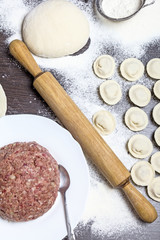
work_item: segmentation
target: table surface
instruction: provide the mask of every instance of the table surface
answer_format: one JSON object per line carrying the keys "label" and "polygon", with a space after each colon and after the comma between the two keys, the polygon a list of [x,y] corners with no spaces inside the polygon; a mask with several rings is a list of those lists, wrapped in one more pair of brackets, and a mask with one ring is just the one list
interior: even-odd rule
{"label": "table surface", "polygon": [[[7,96],[8,102],[8,109],[7,114],[26,114],[26,113],[30,114],[34,114],[44,116],[56,120],[56,116],[54,114],[32,86],[32,80],[33,82],[32,76],[21,67],[9,54],[8,47],[5,43],[6,38],[5,33],[1,33],[0,38],[0,83],[2,84]],[[149,224],[144,223],[144,228],[145,230],[139,233],[138,232],[126,233],[120,232],[118,235],[110,237],[104,236],[97,236],[91,232],[92,223],[87,224],[86,226],[78,225],[75,230],[77,239],[80,240],[94,240],[111,239],[109,240],[120,239],[126,240],[133,239],[151,239],[156,240],[160,239],[160,218],[153,223]],[[154,57],[154,53],[158,48],[154,45],[147,54]],[[160,216],[160,210],[159,203],[152,202],[156,208]],[[63,83],[61,80],[61,84],[63,87]],[[159,54],[155,54],[160,56],[160,51]]]}

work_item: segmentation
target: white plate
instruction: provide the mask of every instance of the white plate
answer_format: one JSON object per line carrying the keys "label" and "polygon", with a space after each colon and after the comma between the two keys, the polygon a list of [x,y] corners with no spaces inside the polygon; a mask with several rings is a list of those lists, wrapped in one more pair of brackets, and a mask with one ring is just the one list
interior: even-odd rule
{"label": "white plate", "polygon": [[[85,158],[79,145],[73,138],[69,132],[50,119],[34,115],[11,115],[0,118],[0,147],[4,146],[4,145],[18,141],[35,141],[48,149],[55,159],[67,169],[70,175],[71,183],[69,190],[67,192],[67,199],[70,218],[72,227],[76,226],[80,219],[84,210],[89,188],[89,173]],[[62,200],[60,194],[59,194],[53,207],[48,212],[38,219],[27,222],[19,223],[8,222],[0,218],[0,239],[9,240],[60,240],[67,235],[64,214]]]}

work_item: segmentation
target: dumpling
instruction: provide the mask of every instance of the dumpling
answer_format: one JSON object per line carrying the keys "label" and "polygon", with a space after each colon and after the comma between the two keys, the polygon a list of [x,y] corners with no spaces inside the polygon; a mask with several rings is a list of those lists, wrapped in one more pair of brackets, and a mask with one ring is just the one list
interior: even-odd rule
{"label": "dumpling", "polygon": [[93,115],[92,119],[93,123],[93,124],[96,129],[99,133],[103,135],[107,135],[111,133],[115,130],[116,124],[115,120],[112,114],[109,112],[105,110],[101,110],[97,112]]}
{"label": "dumpling", "polygon": [[104,101],[105,102],[110,105],[114,105],[119,102],[122,96],[122,92],[120,86],[116,81],[112,80],[108,80],[106,81],[101,84],[99,89],[100,93],[101,96]]}

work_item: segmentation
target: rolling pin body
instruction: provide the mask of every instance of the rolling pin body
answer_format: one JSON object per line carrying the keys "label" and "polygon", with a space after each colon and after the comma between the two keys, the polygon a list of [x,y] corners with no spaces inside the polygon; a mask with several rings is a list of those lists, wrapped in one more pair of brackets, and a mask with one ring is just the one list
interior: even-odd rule
{"label": "rolling pin body", "polygon": [[142,194],[138,192],[134,186],[129,182],[129,178],[130,174],[129,172],[118,158],[113,152],[103,139],[84,115],[63,89],[50,72],[43,73],[35,62],[34,59],[27,48],[24,43],[18,40],[14,40],[10,45],[10,52],[35,78],[33,85],[39,93],[48,104],[60,120],[73,136],[80,144],[83,149],[88,155],[107,180],[111,183],[113,187],[121,187],[131,203],[142,220],[148,222],[153,222],[157,218],[157,214],[155,208],[144,198]]}

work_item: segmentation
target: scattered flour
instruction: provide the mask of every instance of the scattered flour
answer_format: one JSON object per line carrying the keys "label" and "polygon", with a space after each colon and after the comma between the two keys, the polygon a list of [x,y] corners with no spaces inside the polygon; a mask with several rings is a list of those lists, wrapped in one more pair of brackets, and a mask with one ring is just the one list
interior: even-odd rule
{"label": "scattered flour", "polygon": [[[125,59],[129,57],[136,57],[144,61],[146,48],[149,44],[157,41],[160,37],[160,30],[159,26],[160,18],[160,1],[156,1],[156,3],[142,10],[134,17],[126,22],[114,23],[103,19],[97,16],[93,0],[89,1],[86,5],[85,1],[71,0],[85,12],[89,20],[91,32],[90,34],[91,42],[89,48],[83,54],[54,59],[47,59],[39,58],[34,56],[39,65],[45,70],[51,71],[56,77],[60,83],[90,121],[92,116],[96,111],[104,109],[110,111],[115,117],[117,122],[115,130],[111,135],[104,137],[105,140],[122,161],[129,170],[136,160],[129,155],[126,150],[126,142],[133,134],[129,129],[124,126],[123,119],[124,114],[127,109],[132,106],[128,100],[127,93],[132,84],[122,79],[118,72],[119,64]],[[102,176],[99,174],[88,160],[90,168],[91,180],[91,188],[87,206],[81,223],[92,222],[92,231],[96,234],[107,236],[116,236],[121,232],[127,231],[133,232],[144,231],[145,226],[137,218],[132,212],[130,206],[126,204],[125,199],[120,191],[112,189],[110,185],[106,183]],[[102,81],[93,74],[92,65],[95,59],[102,54],[109,54],[113,56],[116,62],[116,70],[112,79],[116,80],[120,85],[123,90],[123,97],[121,101],[113,107],[103,103],[98,94],[98,88]],[[21,26],[23,18],[30,9],[41,1],[24,0],[1,0],[0,11],[0,30],[4,32],[7,36],[6,44],[16,38],[21,39]],[[144,84],[151,89],[155,82],[143,76],[137,83]],[[156,127],[152,122],[142,133],[150,138]],[[153,99],[149,107],[144,109],[149,114],[151,114],[151,110],[157,102]],[[38,114],[44,113],[42,108]],[[11,113],[14,113],[14,109],[12,109]],[[115,145],[115,138],[117,143]]]}

